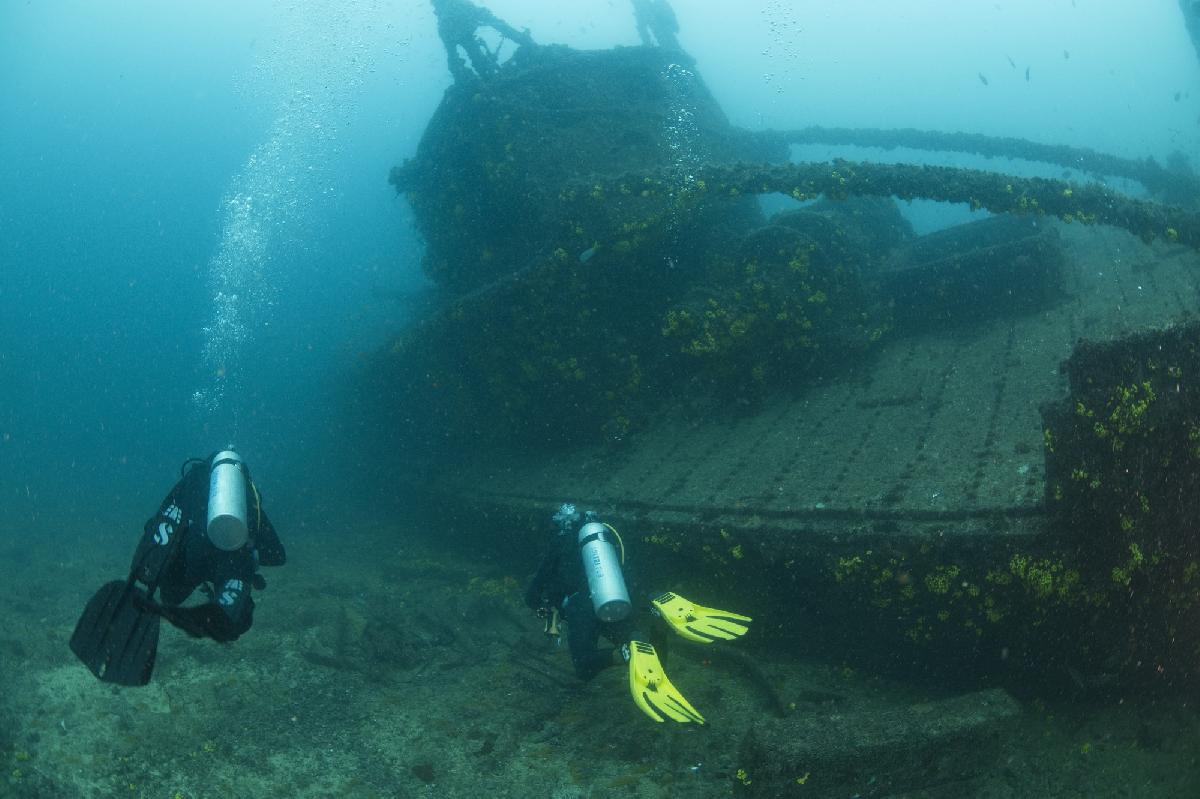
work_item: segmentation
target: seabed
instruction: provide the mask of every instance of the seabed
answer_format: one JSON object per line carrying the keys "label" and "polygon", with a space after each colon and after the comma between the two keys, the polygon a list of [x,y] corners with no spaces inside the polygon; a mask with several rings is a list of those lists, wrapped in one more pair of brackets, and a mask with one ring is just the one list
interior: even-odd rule
{"label": "seabed", "polygon": [[[9,797],[547,797],[707,797],[757,795],[755,775],[744,767],[755,736],[790,729],[795,753],[811,758],[789,778],[796,796],[1126,796],[1193,797],[1200,782],[1200,722],[1180,701],[1124,698],[1116,685],[1019,702],[998,691],[963,692],[889,679],[853,665],[772,653],[768,633],[722,650],[678,644],[667,665],[672,680],[707,717],[709,726],[653,724],[629,700],[624,673],[614,668],[587,685],[575,681],[565,649],[556,649],[519,600],[525,573],[518,563],[491,561],[445,548],[444,533],[413,520],[345,526],[338,540],[357,542],[335,555],[302,537],[293,537],[290,566],[271,574],[268,590],[257,593],[256,626],[233,646],[193,640],[165,627],[154,680],[142,690],[103,685],[75,660],[65,645],[89,589],[126,568],[128,542],[114,537],[92,550],[15,549],[0,552],[10,609],[0,619],[0,664],[8,674],[0,703],[0,794]],[[760,620],[764,625],[812,623],[801,616]]]}

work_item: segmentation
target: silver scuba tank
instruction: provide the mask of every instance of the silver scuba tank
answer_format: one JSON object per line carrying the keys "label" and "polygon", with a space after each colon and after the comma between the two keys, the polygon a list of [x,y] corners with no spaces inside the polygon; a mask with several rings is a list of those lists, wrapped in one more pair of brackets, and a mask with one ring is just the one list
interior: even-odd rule
{"label": "silver scuba tank", "polygon": [[244,546],[248,537],[246,489],[242,461],[239,455],[231,450],[220,451],[214,458],[210,476],[207,522],[207,535],[212,544],[222,550],[235,551]]}
{"label": "silver scuba tank", "polygon": [[625,619],[630,613],[632,606],[621,568],[621,561],[613,541],[614,533],[601,522],[589,522],[581,527],[578,534],[578,543],[593,605],[596,615],[602,622],[616,622]]}

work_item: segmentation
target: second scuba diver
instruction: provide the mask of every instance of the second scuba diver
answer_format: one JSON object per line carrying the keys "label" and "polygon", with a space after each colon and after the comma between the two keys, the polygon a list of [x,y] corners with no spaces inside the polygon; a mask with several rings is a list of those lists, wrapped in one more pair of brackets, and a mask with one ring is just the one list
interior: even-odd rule
{"label": "second scuba diver", "polygon": [[[659,655],[667,647],[663,621],[676,633],[689,640],[701,643],[738,639],[748,631],[751,617],[702,606],[671,592],[648,596],[638,605],[649,609],[649,619],[636,612],[626,578],[624,545],[617,531],[591,511],[581,514],[573,504],[563,504],[554,516],[555,536],[524,596],[526,604],[546,619],[546,633],[558,636],[560,621],[565,624],[568,646],[577,676],[588,681],[609,665],[628,664],[630,692],[637,706],[653,720],[705,724],[704,717],[682,696],[665,675]],[[612,649],[597,648],[601,635],[614,645]],[[643,628],[648,620],[652,626],[648,636]]]}
{"label": "second scuba diver", "polygon": [[[161,503],[157,512],[146,522],[127,579],[109,582],[90,599],[69,642],[74,653],[103,681],[132,686],[147,684],[151,676],[156,654],[160,619],[164,619],[193,637],[206,637],[221,642],[232,642],[251,627],[254,607],[250,588],[266,588],[258,567],[283,565],[287,555],[270,521],[262,508],[261,497],[244,461],[232,450],[222,450],[204,459],[192,458],[183,464],[181,477]],[[189,607],[180,605],[200,586],[209,600]]]}

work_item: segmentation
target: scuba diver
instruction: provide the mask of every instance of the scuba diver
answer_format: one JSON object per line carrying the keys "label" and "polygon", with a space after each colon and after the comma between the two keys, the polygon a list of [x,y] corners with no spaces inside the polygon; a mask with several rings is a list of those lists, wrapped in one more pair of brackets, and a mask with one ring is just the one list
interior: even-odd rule
{"label": "scuba diver", "polygon": [[[265,589],[266,581],[258,572],[260,566],[281,566],[287,556],[270,520],[263,511],[260,494],[242,458],[228,448],[203,459],[191,458],[182,465],[180,478],[144,526],[144,532],[135,553],[128,578],[107,583],[89,601],[70,640],[71,649],[97,677],[106,682],[131,686],[144,685],[150,681],[156,654],[160,619],[164,619],[193,637],[203,637],[229,643],[251,628],[254,605],[250,588]],[[198,605],[180,606],[199,586],[209,599]]]}
{"label": "scuba diver", "polygon": [[[658,652],[666,653],[666,637],[663,622],[683,638],[700,643],[737,639],[748,631],[751,617],[701,606],[671,592],[648,596],[649,620],[636,613],[624,572],[625,554],[623,543],[617,531],[592,511],[581,514],[573,504],[563,504],[553,518],[557,532],[525,594],[525,603],[545,619],[545,633],[558,639],[561,624],[566,624],[568,647],[577,676],[588,681],[609,665],[628,664],[630,690],[636,705],[656,723],[668,718],[681,723],[706,723],[702,715],[678,692],[665,675]],[[600,635],[613,644],[613,649],[598,649]],[[645,621],[653,623],[649,636],[642,627]]]}

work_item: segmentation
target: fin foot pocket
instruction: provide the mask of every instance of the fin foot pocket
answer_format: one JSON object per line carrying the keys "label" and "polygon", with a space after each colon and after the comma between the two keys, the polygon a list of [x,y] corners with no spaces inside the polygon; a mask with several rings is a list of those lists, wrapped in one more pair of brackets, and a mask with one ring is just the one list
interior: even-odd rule
{"label": "fin foot pocket", "polygon": [[734,640],[748,633],[752,617],[696,604],[677,594],[667,592],[652,600],[653,610],[670,625],[675,632],[686,639],[702,643],[712,643],[718,640]]}

